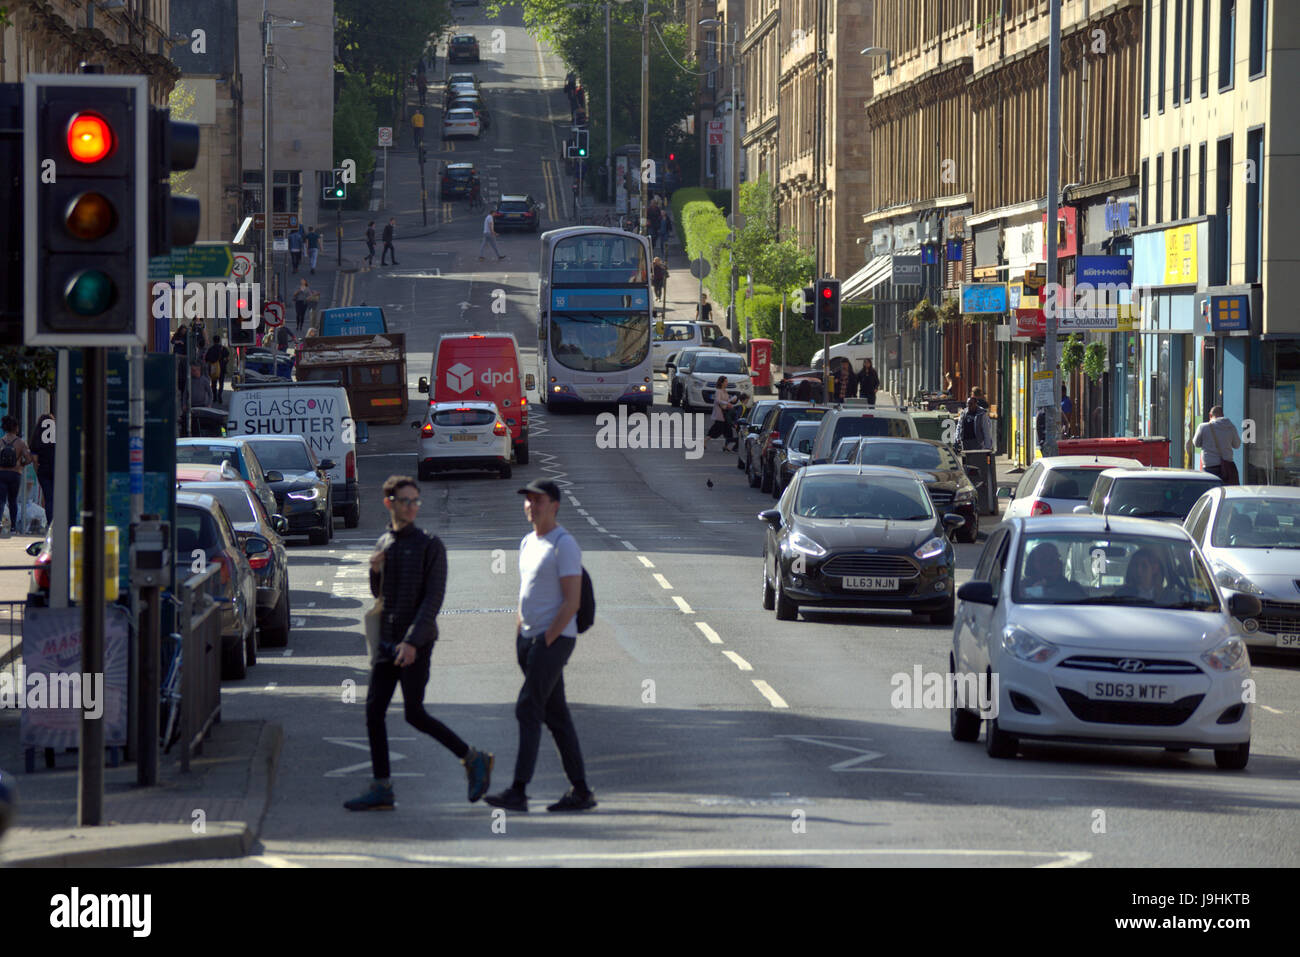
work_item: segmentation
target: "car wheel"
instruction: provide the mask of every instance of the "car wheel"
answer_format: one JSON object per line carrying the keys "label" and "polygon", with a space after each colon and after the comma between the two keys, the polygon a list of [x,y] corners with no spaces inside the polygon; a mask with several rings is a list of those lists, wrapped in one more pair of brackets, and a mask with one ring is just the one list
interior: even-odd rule
{"label": "car wheel", "polygon": [[778,565],[774,599],[775,603],[776,620],[793,621],[798,619],[798,605],[787,597],[782,584],[780,569]]}
{"label": "car wheel", "polygon": [[975,543],[978,537],[979,524],[977,518],[967,533],[967,526],[963,525],[960,529],[957,530],[956,537],[959,542],[968,543]]}
{"label": "car wheel", "polygon": [[768,564],[768,559],[765,551],[763,558],[763,579],[762,606],[764,610],[773,610],[775,606],[775,592],[769,580],[767,572]]}
{"label": "car wheel", "polygon": [[308,537],[309,544],[313,546],[318,546],[327,544],[330,538],[330,532],[326,529],[313,529],[309,530]]}
{"label": "car wheel", "polygon": [[259,630],[254,622],[245,638],[247,648],[246,653],[247,666],[251,667],[257,664],[257,652],[259,645]]}
{"label": "car wheel", "polygon": [[1250,747],[1250,742],[1248,741],[1234,748],[1224,749],[1216,749],[1214,753],[1216,765],[1220,770],[1239,770],[1244,769],[1249,759]]}
{"label": "car wheel", "polygon": [[516,444],[514,448],[515,452],[516,464],[525,465],[529,464],[529,446],[528,439],[526,438],[521,442]]}
{"label": "car wheel", "polygon": [[742,459],[738,455],[736,468],[739,470],[745,470],[747,465],[746,461]]}
{"label": "car wheel", "polygon": [[760,484],[761,480],[760,476],[754,471],[753,466],[752,457],[748,459],[746,467],[746,472],[749,488],[758,488]]}
{"label": "car wheel", "polygon": [[264,643],[269,647],[285,647],[288,643],[290,624],[290,615],[288,595],[288,582],[286,581],[279,601],[273,614],[275,624],[273,628],[264,629],[263,634]]}
{"label": "car wheel", "polygon": [[[953,702],[950,708],[950,732],[953,739],[962,742],[974,742],[978,740],[981,728],[981,722],[978,716],[967,709],[957,707],[954,694]],[[955,667],[950,654],[950,673],[955,674]]]}
{"label": "car wheel", "polygon": [[325,520],[327,527],[329,540],[332,541],[335,535],[335,519],[331,497],[325,512]]}
{"label": "car wheel", "polygon": [[424,463],[417,461],[417,481],[427,481],[431,479],[431,471]]}
{"label": "car wheel", "polygon": [[1014,758],[1017,754],[1019,742],[1017,738],[1000,730],[996,717],[985,721],[986,731],[986,752],[990,757],[999,759]]}
{"label": "car wheel", "polygon": [[344,516],[345,528],[351,529],[356,527],[359,523],[359,504],[355,503],[345,508]]}
{"label": "car wheel", "polygon": [[499,474],[499,478],[504,479],[511,479],[512,471],[511,465],[507,464],[500,469]]}
{"label": "car wheel", "polygon": [[930,613],[930,623],[937,625],[952,625],[955,619],[955,595],[944,607],[941,611]]}
{"label": "car wheel", "polygon": [[247,676],[246,645],[245,641],[242,637],[227,646],[223,643],[221,673],[221,680],[241,680]]}

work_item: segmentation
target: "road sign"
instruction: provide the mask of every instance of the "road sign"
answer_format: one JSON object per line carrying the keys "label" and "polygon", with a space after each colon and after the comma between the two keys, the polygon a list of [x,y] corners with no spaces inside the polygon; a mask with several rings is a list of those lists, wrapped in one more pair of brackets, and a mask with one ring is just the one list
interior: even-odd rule
{"label": "road sign", "polygon": [[709,261],[702,256],[694,260],[691,260],[689,268],[690,273],[694,278],[701,279],[706,278],[709,274],[711,270],[711,265]]}
{"label": "road sign", "polygon": [[288,238],[273,238],[273,251],[280,252],[288,251]]}
{"label": "road sign", "polygon": [[724,142],[725,121],[721,120],[710,120],[708,123],[708,145],[713,146],[722,146]]}
{"label": "road sign", "polygon": [[275,328],[284,324],[284,307],[283,303],[277,301],[273,301],[266,304],[263,315],[266,325],[271,328]]}
{"label": "road sign", "polygon": [[[272,216],[272,230],[298,229],[299,224],[299,217],[297,213],[275,212]],[[260,231],[265,229],[265,213],[254,213],[253,218],[253,229]]]}
{"label": "road sign", "polygon": [[242,279],[246,277],[251,271],[253,262],[251,254],[245,253],[233,254],[233,260],[231,270],[231,274],[237,278]]}
{"label": "road sign", "polygon": [[231,275],[234,261],[229,244],[224,242],[214,242],[174,248],[168,255],[153,257],[149,260],[149,280],[170,280],[177,275],[183,275],[186,280],[203,279],[225,279]]}
{"label": "road sign", "polygon": [[389,127],[380,127],[378,130],[378,145],[381,147],[391,147],[393,144],[393,128]]}

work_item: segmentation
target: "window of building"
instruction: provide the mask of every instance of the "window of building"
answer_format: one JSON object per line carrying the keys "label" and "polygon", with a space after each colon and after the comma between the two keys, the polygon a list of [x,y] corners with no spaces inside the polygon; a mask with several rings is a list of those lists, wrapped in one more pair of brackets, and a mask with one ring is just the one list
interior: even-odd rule
{"label": "window of building", "polygon": [[1207,188],[1208,179],[1207,156],[1208,151],[1206,143],[1201,143],[1199,147],[1198,164],[1198,216],[1206,216]]}
{"label": "window of building", "polygon": [[1186,219],[1190,217],[1190,207],[1189,203],[1190,193],[1190,166],[1191,162],[1190,145],[1183,146],[1182,159],[1182,181],[1181,204],[1181,218]]}
{"label": "window of building", "polygon": [[1222,91],[1231,88],[1234,82],[1234,62],[1236,6],[1235,0],[1220,0],[1219,69],[1219,80],[1218,89]]}
{"label": "window of building", "polygon": [[1180,156],[1179,149],[1173,149],[1171,153],[1170,202],[1170,214],[1171,220],[1178,220],[1179,214]]}
{"label": "window of building", "polygon": [[1151,34],[1152,12],[1152,0],[1146,0],[1144,19],[1144,29],[1145,33],[1143,47],[1143,88],[1142,92],[1143,116],[1149,116],[1150,110],[1151,66]]}
{"label": "window of building", "polygon": [[1164,171],[1164,153],[1157,155],[1154,193],[1155,197],[1155,224],[1163,223]]}
{"label": "window of building", "polygon": [[1160,15],[1157,27],[1159,34],[1157,40],[1158,46],[1157,69],[1157,111],[1163,113],[1165,106],[1166,60],[1166,38],[1168,29],[1167,8],[1167,0],[1160,0]]}
{"label": "window of building", "polygon": [[273,184],[273,212],[299,212],[301,207],[301,171],[293,170],[275,170]]}
{"label": "window of building", "polygon": [[1194,0],[1186,0],[1184,21],[1185,25],[1184,74],[1184,102],[1190,101],[1192,94],[1192,66],[1194,43]]}
{"label": "window of building", "polygon": [[1202,6],[1201,29],[1201,62],[1200,66],[1201,72],[1200,95],[1204,97],[1208,96],[1208,81],[1210,61],[1210,29],[1211,7],[1212,0],[1201,0]]}
{"label": "window of building", "polygon": [[1246,244],[1245,281],[1251,283],[1260,281],[1262,262],[1262,209],[1264,162],[1264,127],[1258,127],[1247,131],[1246,157],[1247,161],[1245,190]]}
{"label": "window of building", "polygon": [[1221,285],[1228,282],[1231,259],[1231,232],[1232,136],[1227,136],[1217,141],[1216,158],[1216,202],[1215,241],[1216,259],[1211,278],[1212,284]]}
{"label": "window of building", "polygon": [[1147,226],[1149,222],[1148,212],[1149,208],[1149,160],[1143,159],[1141,163],[1140,208],[1140,222],[1142,226]]}
{"label": "window of building", "polygon": [[1265,68],[1267,33],[1267,0],[1251,0],[1250,39],[1250,54],[1249,75],[1253,79],[1264,74]]}
{"label": "window of building", "polygon": [[1172,81],[1172,104],[1175,108],[1179,106],[1182,100],[1182,85],[1183,25],[1183,0],[1174,0],[1173,72]]}

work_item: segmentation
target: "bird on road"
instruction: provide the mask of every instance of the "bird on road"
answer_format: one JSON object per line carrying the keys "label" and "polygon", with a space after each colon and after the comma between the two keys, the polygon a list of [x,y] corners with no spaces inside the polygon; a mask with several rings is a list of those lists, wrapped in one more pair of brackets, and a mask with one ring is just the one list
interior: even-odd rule
{"label": "bird on road", "polygon": [[710,479],[706,479],[706,486],[711,489],[714,487],[714,483]]}

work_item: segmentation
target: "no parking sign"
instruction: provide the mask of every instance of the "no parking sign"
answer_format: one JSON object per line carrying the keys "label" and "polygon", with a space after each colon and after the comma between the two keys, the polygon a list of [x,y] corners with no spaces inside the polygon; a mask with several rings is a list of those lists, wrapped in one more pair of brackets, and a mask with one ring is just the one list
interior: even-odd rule
{"label": "no parking sign", "polygon": [[267,303],[264,310],[264,320],[267,326],[271,328],[276,328],[284,324],[284,308],[283,303],[277,301]]}

